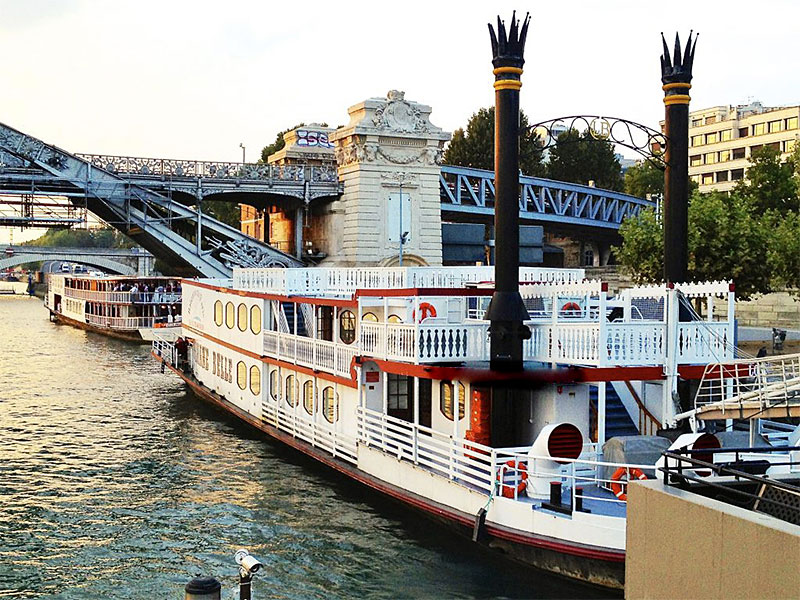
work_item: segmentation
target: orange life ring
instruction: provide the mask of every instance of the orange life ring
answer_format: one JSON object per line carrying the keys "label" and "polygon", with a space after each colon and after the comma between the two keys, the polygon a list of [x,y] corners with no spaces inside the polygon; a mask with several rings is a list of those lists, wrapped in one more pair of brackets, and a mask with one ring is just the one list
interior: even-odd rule
{"label": "orange life ring", "polygon": [[632,479],[644,480],[648,479],[645,473],[638,468],[628,469],[624,467],[619,467],[612,476],[611,490],[619,500],[626,501],[627,499],[627,495],[624,490],[621,481],[623,476],[627,476],[625,481],[629,481]]}
{"label": "orange life ring", "polygon": [[508,484],[503,482],[502,478],[504,470],[502,467],[498,469],[497,478],[501,491],[502,496],[509,498],[513,498],[520,495],[526,488],[528,477],[527,468],[524,463],[512,460],[508,460],[504,465],[516,470],[519,474],[520,480],[516,487],[512,484]]}
{"label": "orange life ring", "polygon": [[419,322],[420,323],[429,317],[436,317],[437,313],[435,307],[431,304],[427,302],[423,302],[419,304],[420,313],[420,317],[418,321],[417,321],[416,316],[416,310],[412,311],[412,320]]}
{"label": "orange life ring", "polygon": [[565,314],[571,316],[575,316],[576,312],[579,313],[582,311],[580,305],[575,302],[570,301],[566,303],[562,306],[560,310],[560,314]]}

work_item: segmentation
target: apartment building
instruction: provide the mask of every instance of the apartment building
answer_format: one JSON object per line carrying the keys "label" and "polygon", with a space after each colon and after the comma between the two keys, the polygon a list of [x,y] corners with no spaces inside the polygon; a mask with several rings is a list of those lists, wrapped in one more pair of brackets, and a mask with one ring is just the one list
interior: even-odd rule
{"label": "apartment building", "polygon": [[784,159],[792,152],[800,137],[800,106],[782,107],[765,107],[758,101],[748,105],[736,106],[719,106],[690,112],[689,134],[690,138],[689,159],[689,173],[691,178],[698,183],[700,192],[731,190],[745,176],[752,152],[765,146],[772,147],[780,151]]}

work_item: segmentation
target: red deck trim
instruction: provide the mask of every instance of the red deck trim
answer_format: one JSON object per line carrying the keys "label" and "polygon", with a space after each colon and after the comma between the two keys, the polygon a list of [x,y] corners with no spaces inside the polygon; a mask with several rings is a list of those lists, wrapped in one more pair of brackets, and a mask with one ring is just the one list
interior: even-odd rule
{"label": "red deck trim", "polygon": [[476,288],[472,289],[460,288],[388,288],[368,289],[358,289],[354,295],[354,298],[363,297],[428,296],[435,297],[445,296],[470,297],[492,296],[494,292],[493,288]]}
{"label": "red deck trim", "polygon": [[321,371],[305,367],[288,362],[257,354],[241,348],[198,330],[184,323],[183,327],[198,336],[209,340],[231,350],[245,355],[255,360],[296,371],[304,374],[336,383],[355,389],[357,389],[357,383],[355,380],[354,365],[351,361],[351,379],[348,379]]}
{"label": "red deck trim", "polygon": [[[262,422],[200,384],[190,379],[186,375],[167,364],[169,368],[188,384],[199,397],[225,409],[257,429],[363,484],[413,507],[436,516],[446,518],[459,524],[471,528],[474,521],[473,516],[432,501],[375,478],[348,463],[318,451],[304,442],[296,439],[272,426]],[[547,537],[527,533],[497,525],[487,525],[487,532],[491,535],[523,545],[536,547],[581,557],[612,562],[625,562],[625,552],[605,549],[562,541]],[[153,353],[154,358],[161,359]]]}

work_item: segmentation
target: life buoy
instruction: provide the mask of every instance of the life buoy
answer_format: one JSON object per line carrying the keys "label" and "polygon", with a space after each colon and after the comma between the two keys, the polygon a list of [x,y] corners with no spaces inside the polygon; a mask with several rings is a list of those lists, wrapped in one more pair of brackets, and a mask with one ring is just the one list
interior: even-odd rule
{"label": "life buoy", "polygon": [[498,469],[497,477],[502,495],[507,498],[513,498],[520,495],[526,489],[528,477],[527,468],[524,463],[510,460],[503,465],[516,470],[513,474],[519,476],[520,480],[517,486],[503,482],[503,474],[509,472],[502,468]]}
{"label": "life buoy", "polygon": [[562,306],[560,310],[560,314],[570,316],[577,316],[581,311],[580,305],[575,302],[570,301],[566,303]]}
{"label": "life buoy", "polygon": [[427,302],[423,302],[419,304],[420,316],[418,321],[417,321],[416,314],[416,308],[412,313],[412,320],[416,321],[420,323],[429,317],[436,317],[437,313],[435,307],[431,304]]}
{"label": "life buoy", "polygon": [[624,467],[621,467],[616,470],[612,476],[611,490],[619,500],[626,501],[627,497],[621,481],[624,475],[626,477],[626,481],[630,481],[632,479],[644,480],[648,479],[645,473],[637,468],[628,469]]}

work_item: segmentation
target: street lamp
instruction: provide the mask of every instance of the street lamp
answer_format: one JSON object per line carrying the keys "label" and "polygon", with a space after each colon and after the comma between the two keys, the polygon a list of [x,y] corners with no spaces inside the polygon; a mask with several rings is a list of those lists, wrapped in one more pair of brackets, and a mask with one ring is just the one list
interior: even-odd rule
{"label": "street lamp", "polygon": [[239,146],[242,150],[242,162],[243,164],[246,163],[245,155],[246,149],[246,148],[243,143],[240,142]]}

